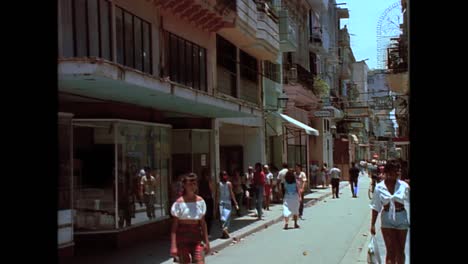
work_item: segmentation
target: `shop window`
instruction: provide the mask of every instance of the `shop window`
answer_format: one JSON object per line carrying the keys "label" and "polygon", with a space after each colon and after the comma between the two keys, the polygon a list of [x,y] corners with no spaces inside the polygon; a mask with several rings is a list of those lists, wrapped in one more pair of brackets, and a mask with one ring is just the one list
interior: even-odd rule
{"label": "shop window", "polygon": [[[161,126],[137,124],[122,122],[86,121],[74,120],[75,179],[75,202],[76,214],[75,227],[76,231],[83,231],[104,230],[125,228],[136,224],[159,220],[167,217],[169,210],[169,204],[167,195],[169,171],[169,138],[170,127]],[[149,196],[140,195],[141,182],[140,171],[146,168],[154,178],[154,184]]]}
{"label": "shop window", "polygon": [[59,174],[58,179],[58,210],[67,210],[72,208],[71,195],[72,182],[71,181],[72,178],[71,173],[71,140],[72,132],[71,119],[60,118],[58,126],[58,156],[59,160],[58,165],[58,170]]}

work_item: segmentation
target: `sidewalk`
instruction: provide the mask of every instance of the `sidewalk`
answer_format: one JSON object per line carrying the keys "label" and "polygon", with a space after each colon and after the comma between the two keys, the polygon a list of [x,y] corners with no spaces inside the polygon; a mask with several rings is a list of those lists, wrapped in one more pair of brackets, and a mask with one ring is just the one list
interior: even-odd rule
{"label": "sidewalk", "polygon": [[[97,263],[104,264],[137,263],[141,264],[150,263],[173,263],[172,259],[169,255],[170,247],[170,236],[168,235],[154,240],[143,242],[125,249],[96,252],[88,252],[70,259],[64,263],[80,264],[83,263]],[[245,237],[268,227],[278,222],[283,220],[282,211],[282,204],[270,204],[270,211],[264,211],[264,219],[258,220],[254,215],[257,210],[251,210],[247,213],[239,217],[235,217],[231,222],[229,239],[221,239],[221,228],[218,220],[213,220],[213,224],[210,239],[211,254],[215,254],[224,248],[241,240]],[[304,208],[312,206],[317,202],[332,195],[330,186],[327,188],[311,189],[311,192],[305,195],[304,200]],[[350,184],[346,180],[340,183],[340,192]]]}

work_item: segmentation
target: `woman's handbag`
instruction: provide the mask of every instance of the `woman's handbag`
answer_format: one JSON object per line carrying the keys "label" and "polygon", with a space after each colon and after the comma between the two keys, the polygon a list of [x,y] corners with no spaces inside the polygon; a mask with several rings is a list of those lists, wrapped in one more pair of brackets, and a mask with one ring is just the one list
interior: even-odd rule
{"label": "woman's handbag", "polygon": [[377,241],[374,235],[373,235],[370,240],[368,247],[367,261],[368,263],[377,264],[381,264],[381,257],[380,255],[378,246]]}

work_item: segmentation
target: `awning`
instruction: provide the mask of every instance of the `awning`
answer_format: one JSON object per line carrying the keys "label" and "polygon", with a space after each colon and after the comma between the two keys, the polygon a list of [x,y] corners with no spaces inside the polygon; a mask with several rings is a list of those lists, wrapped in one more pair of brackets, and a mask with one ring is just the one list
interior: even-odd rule
{"label": "awning", "polygon": [[356,135],[352,134],[349,135],[352,137],[354,143],[358,144],[359,142],[359,141]]}
{"label": "awning", "polygon": [[344,117],[344,113],[340,109],[334,108],[336,107],[329,105],[331,106],[325,106],[321,109],[332,110],[333,114],[333,118],[338,119],[343,119]]}
{"label": "awning", "polygon": [[271,112],[271,113],[286,121],[296,126],[297,127],[304,129],[305,131],[308,135],[312,135],[319,136],[319,131],[289,116],[276,112]]}
{"label": "awning", "polygon": [[398,141],[393,143],[398,146],[401,145],[410,145],[410,142],[408,141]]}

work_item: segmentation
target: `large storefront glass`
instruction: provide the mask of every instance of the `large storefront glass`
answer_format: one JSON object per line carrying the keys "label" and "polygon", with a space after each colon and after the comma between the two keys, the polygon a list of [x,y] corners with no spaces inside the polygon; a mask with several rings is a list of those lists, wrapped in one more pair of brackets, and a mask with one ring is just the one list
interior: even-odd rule
{"label": "large storefront glass", "polygon": [[[171,126],[121,120],[77,120],[73,122],[74,127],[75,175],[75,193],[76,221],[75,230],[80,231],[107,230],[126,228],[138,224],[168,218],[168,184],[170,155],[169,150],[170,134]],[[150,194],[151,200],[145,195],[140,195],[141,179],[140,172],[144,168],[153,178],[154,192]]]}
{"label": "large storefront glass", "polygon": [[205,173],[211,174],[211,157],[210,153],[211,145],[211,130],[195,129],[174,129],[172,132],[172,152],[173,182],[171,198],[173,200],[177,199],[176,187],[181,175],[192,172],[196,173],[200,177]]}
{"label": "large storefront glass", "polygon": [[58,246],[61,247],[70,245],[73,240],[72,203],[72,127],[72,114],[63,113],[59,113],[58,124],[58,173],[59,171],[58,180]]}

